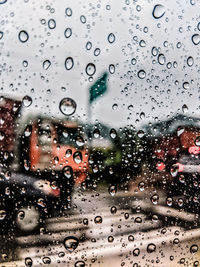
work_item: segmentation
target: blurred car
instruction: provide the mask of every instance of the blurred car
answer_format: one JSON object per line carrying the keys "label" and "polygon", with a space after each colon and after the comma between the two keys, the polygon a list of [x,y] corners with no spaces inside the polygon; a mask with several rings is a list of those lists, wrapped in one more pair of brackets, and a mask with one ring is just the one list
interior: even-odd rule
{"label": "blurred car", "polygon": [[22,171],[33,174],[38,177],[42,176],[46,176],[48,181],[59,187],[61,191],[60,198],[65,202],[71,195],[75,184],[80,184],[86,180],[89,166],[88,161],[88,152],[85,143],[85,136],[81,126],[80,126],[75,122],[54,120],[46,118],[33,118],[30,123],[28,123],[21,137],[20,162]]}
{"label": "blurred car", "polygon": [[8,233],[12,234],[29,233],[37,229],[45,219],[47,215],[50,216],[57,208],[58,200],[60,196],[60,190],[52,186],[48,181],[43,179],[35,180],[35,178],[30,176],[26,176],[18,173],[2,172],[1,170],[0,177],[0,227],[1,235],[8,234]]}
{"label": "blurred car", "polygon": [[180,195],[184,196],[185,200],[185,207],[189,210],[195,212],[199,212],[200,208],[200,156],[199,151],[200,151],[199,147],[191,146],[193,147],[189,147],[188,151],[180,154],[178,160],[175,162],[171,162],[170,172],[172,176],[174,179],[170,187],[170,191],[171,195]]}

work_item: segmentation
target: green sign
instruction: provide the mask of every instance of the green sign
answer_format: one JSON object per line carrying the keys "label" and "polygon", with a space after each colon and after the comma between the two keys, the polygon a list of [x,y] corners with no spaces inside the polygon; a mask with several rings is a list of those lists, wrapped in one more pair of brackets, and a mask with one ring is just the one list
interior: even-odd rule
{"label": "green sign", "polygon": [[91,104],[96,98],[97,98],[102,95],[107,91],[107,81],[108,73],[106,72],[101,76],[103,77],[101,77],[91,86],[89,90],[90,98],[89,100]]}

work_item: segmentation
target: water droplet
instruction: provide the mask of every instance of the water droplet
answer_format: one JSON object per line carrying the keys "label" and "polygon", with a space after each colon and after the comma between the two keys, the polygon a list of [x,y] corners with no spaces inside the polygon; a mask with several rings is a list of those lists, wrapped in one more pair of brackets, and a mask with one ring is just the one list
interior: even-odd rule
{"label": "water droplet", "polygon": [[145,119],[145,114],[146,113],[142,112],[140,114],[140,119],[143,119],[141,120]]}
{"label": "water droplet", "polygon": [[87,75],[91,76],[95,74],[96,70],[96,66],[92,63],[91,63],[87,64],[87,65],[85,70]]}
{"label": "water droplet", "polygon": [[25,260],[25,265],[28,266],[32,266],[33,264],[33,262],[31,258],[30,257],[26,257]]}
{"label": "water droplet", "polygon": [[43,69],[46,70],[51,66],[51,64],[50,60],[45,60],[43,63]]}
{"label": "water droplet", "polygon": [[64,32],[64,36],[67,38],[70,38],[72,34],[72,29],[70,28],[66,28]]}
{"label": "water droplet", "polygon": [[188,88],[189,90],[189,82],[184,82],[183,84],[183,88],[187,90]]}
{"label": "water droplet", "polygon": [[85,267],[85,263],[82,261],[77,261],[74,266],[75,267]]}
{"label": "water droplet", "polygon": [[157,251],[156,250],[156,245],[152,243],[151,243],[149,244],[148,244],[147,248],[147,252],[150,253]]}
{"label": "water droplet", "polygon": [[48,21],[48,25],[49,29],[54,29],[56,26],[56,21],[53,19],[49,19]]}
{"label": "water droplet", "polygon": [[23,220],[25,217],[25,212],[23,210],[19,210],[17,216],[19,220]]}
{"label": "water droplet", "polygon": [[71,70],[73,68],[74,64],[73,58],[71,57],[67,57],[65,61],[65,66],[66,70]]}
{"label": "water droplet", "polygon": [[7,2],[7,0],[0,0],[0,4],[3,4]]}
{"label": "water droplet", "polygon": [[200,146],[200,136],[199,136],[197,137],[196,137],[195,141],[195,145],[198,146]]}
{"label": "water droplet", "polygon": [[194,45],[198,45],[200,42],[200,35],[198,34],[194,34],[192,37],[192,41]]}
{"label": "water droplet", "polygon": [[192,58],[191,56],[187,58],[187,64],[190,68],[194,63],[194,61],[193,56]]}
{"label": "water droplet", "polygon": [[133,235],[129,235],[128,237],[128,241],[133,242],[134,240],[134,236]]}
{"label": "water droplet", "polygon": [[101,216],[96,216],[94,220],[95,224],[101,224],[102,222],[103,221]]}
{"label": "water droplet", "polygon": [[76,249],[79,243],[79,241],[76,237],[70,236],[68,237],[66,237],[63,242],[64,246],[65,247],[67,251],[72,252]]}
{"label": "water droplet", "polygon": [[84,144],[84,140],[81,136],[77,136],[76,139],[76,144],[77,146],[82,147]]}
{"label": "water droplet", "polygon": [[19,32],[18,37],[21,42],[24,43],[28,41],[29,37],[28,33],[25,31],[23,30]]}
{"label": "water droplet", "polygon": [[170,174],[171,172],[172,177],[176,177],[178,173],[178,165],[177,164],[173,164],[170,169]]}
{"label": "water droplet", "polygon": [[152,14],[155,19],[159,19],[164,16],[165,12],[164,6],[160,4],[157,4],[156,6],[155,4]]}
{"label": "water droplet", "polygon": [[4,210],[0,210],[0,221],[4,220],[6,216],[6,211]]}
{"label": "water droplet", "polygon": [[177,136],[179,136],[186,130],[184,128],[180,126],[180,127],[177,128]]}
{"label": "water droplet", "polygon": [[65,10],[65,14],[70,17],[71,15],[72,17],[72,9],[70,8],[66,8]]}
{"label": "water droplet", "polygon": [[158,52],[158,49],[155,47],[153,47],[151,51],[153,56],[157,56]]}
{"label": "water droplet", "polygon": [[109,72],[112,74],[116,73],[115,72],[115,66],[112,64],[110,64],[109,67]]}
{"label": "water droplet", "polygon": [[137,74],[140,79],[144,79],[146,76],[146,72],[143,70],[138,71],[138,74]]}
{"label": "water droplet", "polygon": [[188,107],[185,103],[182,107],[182,109],[183,113],[187,113],[188,109]]}
{"label": "water droplet", "polygon": [[71,166],[65,166],[63,169],[63,173],[65,177],[69,179],[70,178],[73,176],[73,171]]}
{"label": "water droplet", "polygon": [[80,164],[82,161],[82,153],[80,151],[76,151],[73,156],[73,158],[75,162],[75,163]]}
{"label": "water droplet", "polygon": [[80,18],[81,23],[85,24],[86,22],[86,17],[83,15],[81,15]]}
{"label": "water droplet", "polygon": [[151,198],[151,202],[155,205],[157,205],[158,204],[159,196],[158,194],[154,194]]}
{"label": "water droplet", "polygon": [[114,43],[115,41],[115,35],[112,33],[111,32],[108,36],[108,42],[110,43]]}
{"label": "water droplet", "polygon": [[97,129],[94,129],[93,134],[93,135],[95,138],[99,138],[100,136],[100,131],[97,127]]}
{"label": "water droplet", "polygon": [[134,65],[136,65],[137,61],[136,58],[132,58],[131,60],[131,64]]}
{"label": "water droplet", "polygon": [[22,99],[23,104],[25,107],[29,107],[32,103],[32,98],[27,95],[25,97],[24,95],[23,101]]}
{"label": "water droplet", "polygon": [[117,137],[117,133],[115,129],[113,127],[110,131],[110,137],[114,139]]}
{"label": "water droplet", "polygon": [[60,110],[64,115],[69,116],[75,113],[76,109],[76,103],[73,99],[69,98],[65,98],[63,99],[62,99],[59,106]]}
{"label": "water droplet", "polygon": [[172,206],[173,200],[171,197],[168,197],[166,200],[166,202],[168,206]]}
{"label": "water droplet", "polygon": [[3,37],[4,33],[1,31],[0,32],[0,41]]}
{"label": "water droplet", "polygon": [[87,218],[84,218],[83,220],[83,224],[85,225],[89,225],[87,224],[89,223]]}
{"label": "water droplet", "polygon": [[146,42],[143,40],[142,39],[139,43],[140,47],[145,47],[146,46]]}
{"label": "water droplet", "polygon": [[141,224],[142,222],[142,218],[140,217],[136,217],[134,221],[136,223]]}
{"label": "water droplet", "polygon": [[58,253],[58,257],[64,257],[65,255],[66,254],[62,251]]}
{"label": "water droplet", "polygon": [[89,50],[92,48],[92,44],[89,40],[86,44],[86,49]]}
{"label": "water droplet", "polygon": [[138,187],[140,191],[144,191],[145,189],[145,183],[141,181],[138,185]]}
{"label": "water droplet", "polygon": [[137,133],[138,137],[141,138],[144,136],[144,131],[143,130],[139,130]]}
{"label": "water droplet", "polygon": [[101,51],[99,48],[96,48],[94,51],[94,56],[99,56],[99,55]]}
{"label": "water droplet", "polygon": [[118,104],[113,104],[112,109],[115,110],[118,108]]}
{"label": "water droplet", "polygon": [[108,236],[108,242],[110,242],[110,243],[114,241],[114,237],[112,236]]}
{"label": "water droplet", "polygon": [[114,196],[116,194],[117,190],[117,186],[116,185],[113,185],[109,186],[109,187],[108,191],[111,196]]}
{"label": "water droplet", "polygon": [[110,210],[112,214],[114,214],[118,211],[117,210],[116,206],[112,206]]}
{"label": "water droplet", "polygon": [[48,266],[51,262],[51,259],[48,257],[43,257],[42,260],[44,264],[48,264]]}
{"label": "water droplet", "polygon": [[24,60],[22,63],[24,67],[28,67],[28,61]]}
{"label": "water droplet", "polygon": [[158,57],[158,61],[160,65],[164,65],[166,61],[166,59],[164,55],[165,54],[159,54]]}
{"label": "water droplet", "polygon": [[139,256],[140,252],[140,250],[141,249],[137,248],[133,250],[133,256]]}

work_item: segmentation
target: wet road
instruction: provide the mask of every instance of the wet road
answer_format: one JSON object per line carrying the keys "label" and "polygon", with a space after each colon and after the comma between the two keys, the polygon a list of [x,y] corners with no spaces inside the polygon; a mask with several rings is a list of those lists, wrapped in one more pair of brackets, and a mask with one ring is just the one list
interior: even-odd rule
{"label": "wet road", "polygon": [[[199,223],[195,215],[173,207],[166,206],[165,195],[161,193],[157,205],[151,203],[149,193],[139,195],[128,192],[118,192],[115,196],[111,196],[106,192],[95,193],[78,191],[74,194],[73,201],[73,209],[61,217],[57,217],[48,219],[44,228],[40,229],[40,233],[26,236],[21,236],[16,238],[16,252],[18,259],[11,262],[3,262],[0,266],[25,266],[25,262],[32,261],[32,266],[39,266],[43,265],[54,266],[72,266],[82,267],[84,262],[86,266],[116,266],[142,266],[167,266],[171,267],[180,266],[194,266],[194,262],[199,259],[200,234]],[[74,238],[74,241],[67,247],[63,241],[68,237]],[[176,203],[176,198],[172,200]]]}

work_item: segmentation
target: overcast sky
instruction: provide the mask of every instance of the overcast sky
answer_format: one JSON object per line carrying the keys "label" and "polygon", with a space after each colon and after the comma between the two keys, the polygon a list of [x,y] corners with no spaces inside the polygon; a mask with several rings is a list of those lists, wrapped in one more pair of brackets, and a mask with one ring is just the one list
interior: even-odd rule
{"label": "overcast sky", "polygon": [[[43,1],[24,0],[12,1],[0,0],[0,29],[3,33],[0,43],[0,68],[1,94],[22,99],[26,94],[32,98],[32,103],[28,108],[24,108],[24,114],[35,113],[51,114],[55,116],[63,116],[59,109],[59,102],[66,97],[70,97],[76,102],[77,108],[74,115],[85,121],[87,117],[88,95],[89,88],[98,77],[105,71],[109,71],[109,65],[114,64],[115,70],[114,74],[109,73],[108,92],[93,103],[92,110],[92,121],[96,119],[113,127],[132,124],[138,127],[142,124],[159,119],[165,119],[172,114],[183,111],[199,117],[199,69],[200,28],[199,1],[176,1],[172,0],[162,1],[105,0],[99,1],[75,0]],[[88,63],[95,63],[96,69],[91,82],[85,70]],[[19,37],[20,31],[26,31],[30,38],[25,42],[20,42]],[[65,67],[65,60],[69,57],[73,58],[74,65],[69,71]],[[65,38],[64,31],[68,28],[72,29],[72,34],[69,38]],[[47,70],[43,68],[44,60],[48,60],[52,63]],[[109,43],[108,36],[112,32],[115,37],[114,42]],[[92,48],[88,51],[85,46],[88,41],[92,43]],[[23,66],[23,61],[28,61],[28,66]],[[146,71],[139,74],[142,78],[137,77],[140,70]],[[100,48],[100,54],[95,56],[94,51],[98,52]],[[56,26],[52,23],[51,19],[55,20]],[[156,18],[152,15],[154,9]],[[152,52],[153,47],[158,48],[153,50],[154,56]],[[159,4],[163,6],[154,7]]]}

